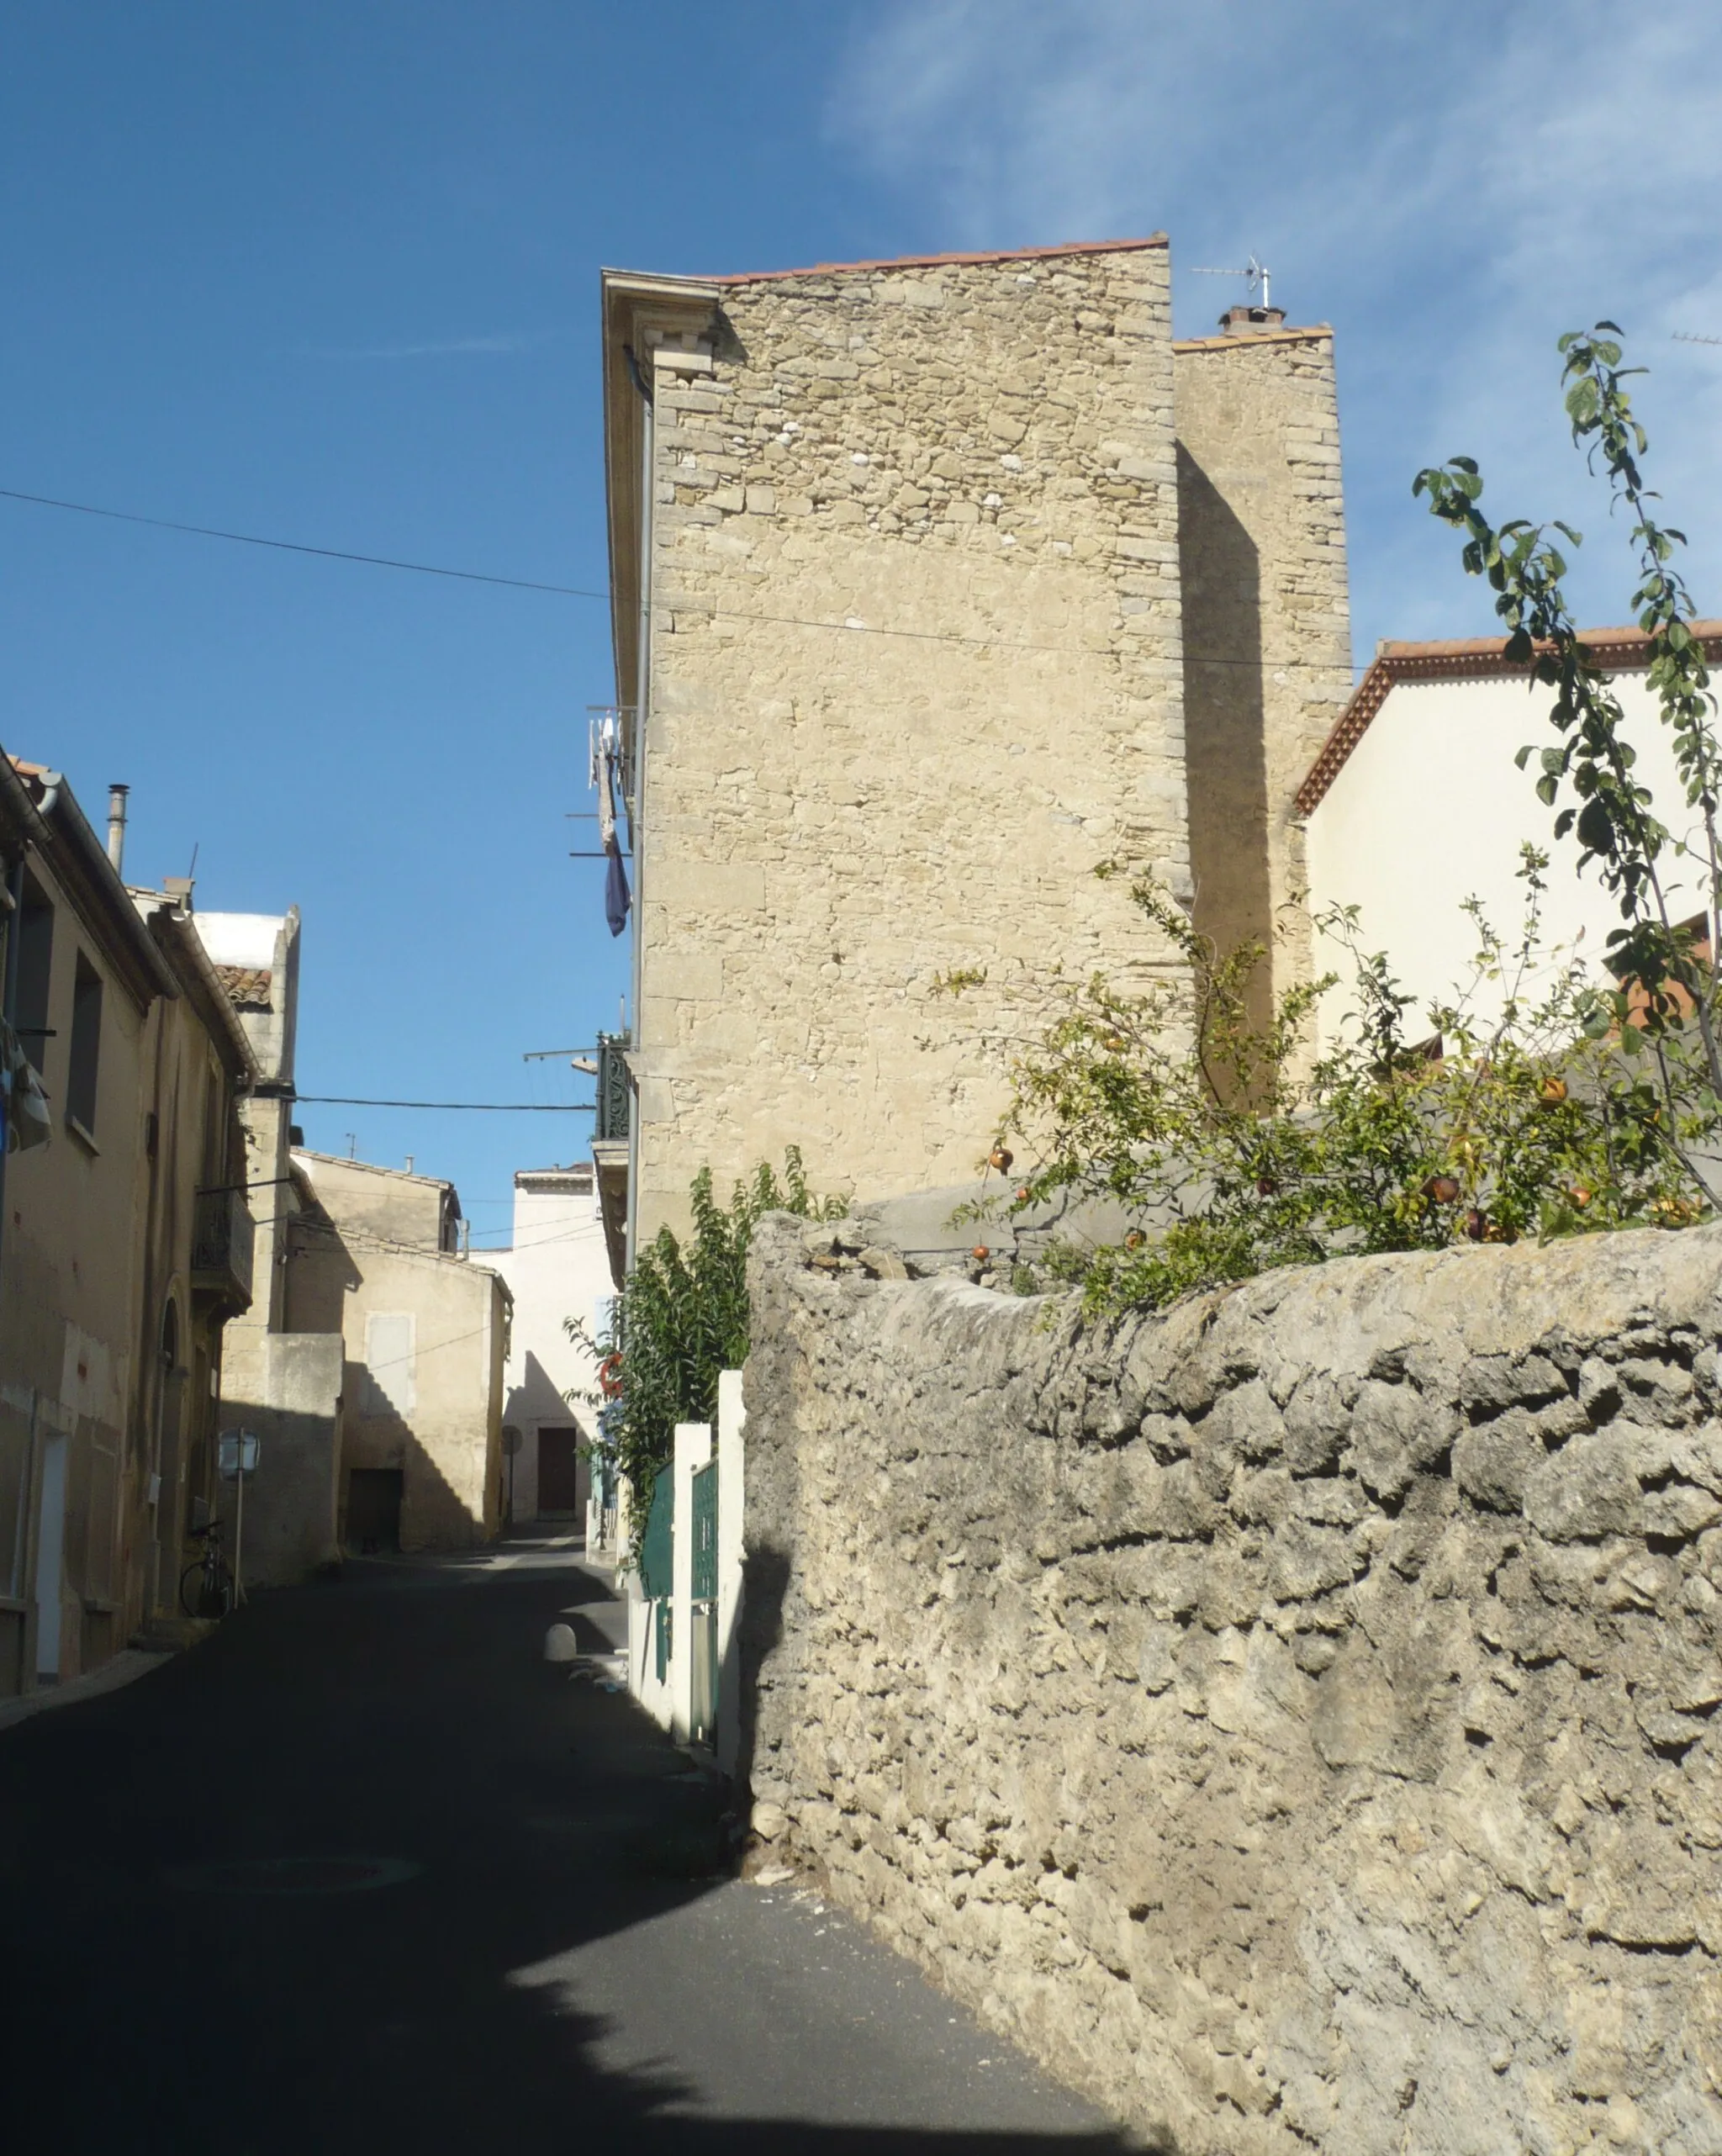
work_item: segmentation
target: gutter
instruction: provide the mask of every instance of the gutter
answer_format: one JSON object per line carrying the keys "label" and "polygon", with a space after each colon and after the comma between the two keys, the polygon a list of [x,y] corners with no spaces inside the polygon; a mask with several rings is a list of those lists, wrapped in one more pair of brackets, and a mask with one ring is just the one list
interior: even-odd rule
{"label": "gutter", "polygon": [[33,841],[45,855],[63,854],[56,869],[73,870],[74,880],[58,874],[75,907],[105,912],[110,946],[118,946],[115,957],[131,959],[132,988],[145,1007],[152,995],[177,996],[180,986],[165,958],[146,931],[126,886],[109,860],[105,843],[98,838],[59,772],[43,770],[31,781],[18,780],[43,833]]}
{"label": "gutter", "polygon": [[171,934],[177,949],[187,956],[210,1010],[204,1014],[207,1018],[213,1015],[215,1028],[224,1035],[246,1091],[254,1088],[261,1075],[261,1066],[197,932],[193,918],[180,911],[165,898],[149,917],[151,936]]}

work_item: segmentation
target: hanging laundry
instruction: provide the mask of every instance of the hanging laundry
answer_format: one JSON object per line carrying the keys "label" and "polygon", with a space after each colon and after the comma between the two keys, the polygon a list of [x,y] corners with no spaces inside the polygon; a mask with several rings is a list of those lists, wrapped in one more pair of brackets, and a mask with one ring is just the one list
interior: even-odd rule
{"label": "hanging laundry", "polygon": [[615,811],[616,749],[613,727],[606,721],[605,737],[601,747],[599,785],[599,815],[600,843],[606,857],[605,888],[605,912],[607,924],[613,937],[620,936],[626,927],[631,897],[620,846]]}
{"label": "hanging laundry", "polygon": [[36,1071],[13,1028],[0,1021],[0,1144],[8,1154],[48,1143],[51,1133],[51,1114]]}

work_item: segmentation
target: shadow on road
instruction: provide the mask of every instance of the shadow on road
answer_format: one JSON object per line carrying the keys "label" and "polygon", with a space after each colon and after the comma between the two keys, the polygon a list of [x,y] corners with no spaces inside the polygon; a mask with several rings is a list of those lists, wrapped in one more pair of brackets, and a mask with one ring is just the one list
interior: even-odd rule
{"label": "shadow on road", "polygon": [[[919,2055],[928,2090],[856,2088],[890,2058],[873,2019],[803,1998],[790,2029],[765,2030],[808,2085],[837,2092],[787,2119],[770,2074],[721,2106],[668,2068],[605,2061],[617,2032],[579,2003],[579,1949],[600,1940],[635,1956],[637,1979],[673,1981],[700,1991],[684,1925],[656,1922],[710,1896],[718,1799],[625,1699],[575,1683],[538,1658],[543,1626],[609,1594],[601,1579],[568,1569],[372,1575],[258,1597],[207,1644],[127,1689],[39,1716],[0,1736],[0,1931],[8,1974],[0,2022],[0,2090],[10,2146],[82,2156],[316,2156],[629,2151],[629,2156],[922,2156],[1120,2149],[1139,2143],[1058,2122],[1091,2115],[1022,2074],[1018,2095],[938,2085],[932,2048]],[[745,1982],[747,1961],[718,1959],[711,1989]],[[723,1998],[726,2026],[747,2029],[748,2000]]]}

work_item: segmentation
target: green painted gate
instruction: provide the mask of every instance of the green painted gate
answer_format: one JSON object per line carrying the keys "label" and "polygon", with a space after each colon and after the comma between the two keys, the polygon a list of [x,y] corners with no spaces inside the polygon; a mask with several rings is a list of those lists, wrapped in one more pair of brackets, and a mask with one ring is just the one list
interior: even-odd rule
{"label": "green painted gate", "polygon": [[709,1745],[715,1741],[717,1699],[717,1469],[715,1462],[695,1471],[691,1477],[692,1582],[693,1622],[692,1631],[691,1735]]}

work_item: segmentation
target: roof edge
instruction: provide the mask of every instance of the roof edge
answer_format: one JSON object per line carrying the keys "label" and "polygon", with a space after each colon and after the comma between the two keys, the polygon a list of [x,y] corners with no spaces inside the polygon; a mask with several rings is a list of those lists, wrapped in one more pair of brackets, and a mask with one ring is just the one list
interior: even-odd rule
{"label": "roof edge", "polygon": [[1169,246],[1168,234],[1161,230],[1144,237],[1064,242],[1038,247],[946,252],[845,262],[826,262],[806,267],[770,271],[696,276],[674,281],[704,286],[734,286],[799,277],[903,269],[1043,260],[1164,249]]}
{"label": "roof edge", "polygon": [[1173,340],[1174,355],[1234,350],[1253,346],[1331,340],[1334,334],[1331,325],[1324,323],[1303,326],[1292,326],[1221,335],[1196,339]]}
{"label": "roof edge", "polygon": [[[1383,642],[1294,797],[1297,814],[1307,817],[1321,803],[1397,683],[1461,679],[1510,679],[1529,674],[1523,662],[1507,660],[1505,637],[1483,638]],[[1639,627],[1620,626],[1582,631],[1579,640],[1594,662],[1608,672],[1637,671],[1649,665],[1651,637]],[[1722,663],[1722,619],[1703,619],[1688,624],[1709,663]],[[1551,648],[1545,642],[1537,646],[1540,653]]]}

